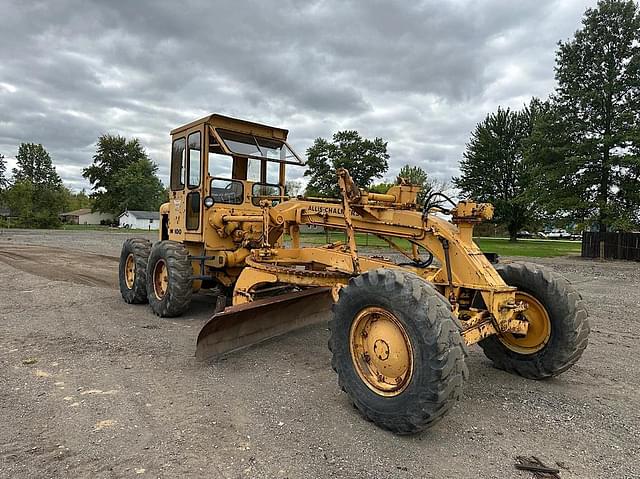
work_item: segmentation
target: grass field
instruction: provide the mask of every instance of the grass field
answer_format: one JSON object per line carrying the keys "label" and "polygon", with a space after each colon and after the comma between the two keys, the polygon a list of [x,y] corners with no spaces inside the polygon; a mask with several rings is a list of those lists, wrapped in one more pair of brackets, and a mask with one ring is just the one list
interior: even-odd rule
{"label": "grass field", "polygon": [[474,240],[484,252],[495,252],[502,256],[518,256],[541,257],[549,257],[569,255],[579,255],[581,250],[581,241],[551,240],[529,240],[525,239],[515,242],[511,242],[507,239],[493,238],[475,238]]}
{"label": "grass field", "polygon": [[[484,252],[494,252],[502,256],[549,257],[580,254],[581,243],[577,241],[533,240],[520,240],[511,243],[508,239],[498,238],[474,238],[474,240]],[[370,247],[387,247],[387,243],[376,237],[364,234],[356,234],[356,239],[359,246]],[[328,237],[324,234],[302,234],[301,238],[302,244],[313,245],[326,244]],[[345,235],[341,232],[332,232],[328,238],[330,242],[345,241]],[[408,242],[404,240],[397,240],[396,243],[403,248],[408,248]]]}

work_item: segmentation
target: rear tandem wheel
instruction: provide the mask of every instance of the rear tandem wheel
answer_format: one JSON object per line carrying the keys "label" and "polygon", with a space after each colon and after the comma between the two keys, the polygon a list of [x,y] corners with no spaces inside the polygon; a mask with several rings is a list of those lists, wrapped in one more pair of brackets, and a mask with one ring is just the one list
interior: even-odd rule
{"label": "rear tandem wheel", "polygon": [[119,286],[121,294],[125,302],[131,304],[141,304],[147,302],[146,271],[148,259],[151,248],[151,242],[145,239],[137,238],[131,238],[124,241],[119,262]]}

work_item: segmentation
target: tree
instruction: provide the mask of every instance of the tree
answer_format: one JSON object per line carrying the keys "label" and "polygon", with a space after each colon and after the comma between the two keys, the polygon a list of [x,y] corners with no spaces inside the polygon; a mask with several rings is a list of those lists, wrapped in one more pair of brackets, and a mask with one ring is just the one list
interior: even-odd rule
{"label": "tree", "polygon": [[[93,164],[83,170],[83,177],[87,178],[92,185],[93,192],[91,196],[94,200],[94,209],[103,212],[118,214],[122,212],[122,203],[134,205],[137,201],[127,201],[128,193],[117,186],[121,179],[123,172],[132,165],[140,161],[149,159],[138,139],[128,140],[123,136],[104,134],[98,140],[96,152],[93,158]],[[141,166],[142,171],[147,167]],[[131,196],[136,197],[135,192]],[[128,172],[131,177],[132,172]],[[134,209],[132,205],[130,209]]]}
{"label": "tree", "polygon": [[403,181],[411,185],[421,186],[421,190],[417,198],[418,204],[422,204],[427,197],[433,193],[444,193],[448,188],[446,181],[441,181],[434,178],[430,178],[427,172],[419,166],[411,166],[406,163],[401,169],[396,178],[396,184],[401,184]]}
{"label": "tree", "polygon": [[5,191],[8,186],[8,180],[5,176],[6,172],[6,161],[4,155],[0,154],[0,195]]}
{"label": "tree", "polygon": [[428,180],[428,176],[427,172],[418,166],[411,166],[406,163],[400,170],[396,178],[396,183],[399,184],[403,181],[411,185],[421,186],[425,184]]}
{"label": "tree", "polygon": [[48,153],[41,144],[22,143],[19,147],[16,158],[17,166],[13,171],[14,177],[14,183],[7,191],[6,195],[9,208],[14,212],[18,213],[20,225],[27,227],[52,228],[60,225],[59,215],[67,205],[65,189]]}
{"label": "tree", "polygon": [[115,211],[133,210],[156,211],[165,200],[165,190],[156,173],[158,168],[156,164],[145,158],[137,161],[122,170],[111,189],[115,202]]}
{"label": "tree", "polygon": [[542,201],[552,212],[577,219],[589,219],[596,223],[601,232],[611,228],[631,228],[638,220],[640,198],[638,194],[640,129],[640,15],[634,1],[605,0],[585,12],[581,29],[576,32],[572,40],[560,43],[556,56],[556,79],[558,84],[549,109],[536,125],[529,151],[532,164],[536,166],[537,190]]}
{"label": "tree", "polygon": [[22,143],[19,147],[17,156],[16,157],[17,167],[13,169],[14,181],[17,182],[25,181],[37,187],[41,187],[58,188],[62,187],[62,181],[56,171],[49,154],[41,144],[26,143]]}
{"label": "tree", "polygon": [[388,168],[387,143],[380,138],[370,139],[362,138],[357,131],[347,130],[338,132],[333,135],[332,142],[322,138],[317,138],[311,147],[307,149],[307,169],[303,175],[310,177],[306,192],[306,196],[338,197],[339,193],[336,171],[339,167],[348,169],[357,186],[365,188],[369,186],[374,178],[381,178]]}
{"label": "tree", "polygon": [[494,220],[506,226],[511,240],[516,241],[517,232],[531,220],[535,212],[528,194],[530,179],[528,164],[523,161],[523,148],[525,140],[530,136],[533,122],[540,108],[540,101],[533,99],[530,106],[519,112],[500,108],[496,112],[488,114],[486,118],[475,127],[460,164],[461,175],[453,179],[454,185],[460,189],[463,194],[479,201],[494,203],[495,209]]}
{"label": "tree", "polygon": [[392,187],[395,186],[395,183],[391,183],[381,182],[382,183],[373,184],[368,187],[368,191],[370,192],[384,194]]}
{"label": "tree", "polygon": [[88,196],[84,187],[80,192],[76,193],[73,192],[67,188],[64,188],[65,198],[66,196],[67,207],[69,211],[72,211],[84,208],[92,208],[93,204],[93,199]]}

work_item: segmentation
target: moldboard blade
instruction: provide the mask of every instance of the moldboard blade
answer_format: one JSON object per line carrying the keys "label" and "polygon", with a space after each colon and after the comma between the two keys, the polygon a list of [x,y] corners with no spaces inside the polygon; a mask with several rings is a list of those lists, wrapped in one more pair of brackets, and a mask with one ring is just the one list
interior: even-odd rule
{"label": "moldboard blade", "polygon": [[197,338],[196,358],[202,361],[219,357],[223,355],[306,326],[328,320],[333,302],[330,288],[320,287],[263,299],[230,307],[212,317],[201,330]]}

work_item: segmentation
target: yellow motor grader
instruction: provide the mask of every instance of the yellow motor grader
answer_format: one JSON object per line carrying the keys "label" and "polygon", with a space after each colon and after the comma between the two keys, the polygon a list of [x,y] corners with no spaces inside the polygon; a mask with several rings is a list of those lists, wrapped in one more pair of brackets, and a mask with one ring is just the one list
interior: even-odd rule
{"label": "yellow motor grader", "polygon": [[[119,269],[121,295],[127,303],[148,303],[159,317],[177,316],[187,311],[193,292],[211,288],[220,294],[215,315],[204,325],[197,338],[196,356],[203,361],[317,321],[329,319],[331,361],[340,385],[362,414],[380,426],[399,434],[410,434],[430,426],[448,412],[461,394],[468,372],[465,362],[468,345],[477,343],[497,367],[533,379],[549,378],[566,370],[578,360],[586,346],[589,330],[586,308],[579,293],[560,275],[531,263],[492,264],[472,239],[474,225],[493,216],[493,205],[467,201],[453,202],[434,193],[418,204],[419,186],[400,184],[381,194],[360,189],[343,168],[335,175],[342,195],[339,199],[288,197],[285,190],[286,165],[301,166],[303,162],[287,143],[287,130],[213,114],[172,131],[170,198],[160,209],[161,223],[159,242],[131,238],[123,244]],[[309,226],[344,231],[345,241],[314,247],[302,246],[300,228]],[[393,261],[381,256],[359,254],[356,235],[364,233],[380,237],[402,261]]]}

